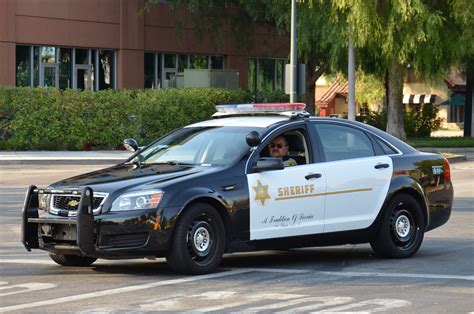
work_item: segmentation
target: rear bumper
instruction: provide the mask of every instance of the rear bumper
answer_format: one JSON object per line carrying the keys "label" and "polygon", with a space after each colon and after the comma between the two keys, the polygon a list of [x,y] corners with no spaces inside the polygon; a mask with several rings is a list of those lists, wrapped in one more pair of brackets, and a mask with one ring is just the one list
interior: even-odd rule
{"label": "rear bumper", "polygon": [[93,193],[92,189],[86,188],[78,192],[81,196],[77,217],[59,217],[38,209],[38,189],[32,185],[28,190],[22,212],[22,243],[28,251],[32,249],[40,249],[55,253],[78,255],[109,259],[136,258],[148,256],[163,256],[169,246],[169,241],[171,234],[171,228],[162,226],[161,209],[153,209],[138,211],[93,215],[91,205]]}
{"label": "rear bumper", "polygon": [[444,184],[443,188],[438,190],[428,192],[429,206],[429,223],[425,231],[429,231],[445,224],[449,219],[451,215],[453,202],[454,193],[452,183],[450,182],[445,184]]}

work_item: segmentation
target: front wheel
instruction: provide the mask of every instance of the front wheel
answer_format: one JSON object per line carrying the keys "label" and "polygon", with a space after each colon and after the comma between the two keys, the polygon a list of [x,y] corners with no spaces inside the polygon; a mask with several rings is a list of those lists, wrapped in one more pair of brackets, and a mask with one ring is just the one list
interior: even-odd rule
{"label": "front wheel", "polygon": [[89,266],[94,263],[97,259],[96,258],[73,255],[60,254],[53,253],[49,254],[49,256],[53,261],[60,265],[65,266],[69,266],[84,267]]}
{"label": "front wheel", "polygon": [[225,231],[222,219],[217,210],[208,204],[200,203],[196,203],[185,209],[175,227],[171,246],[166,258],[169,265],[175,272],[186,274],[202,274],[211,272],[216,269],[219,264],[223,254],[225,246]]}
{"label": "front wheel", "polygon": [[424,236],[425,222],[422,208],[417,200],[413,197],[407,194],[401,194],[396,196],[389,202],[383,217],[379,231],[375,239],[370,242],[371,246],[378,256],[390,258],[405,258],[410,257],[416,253],[421,245]]}

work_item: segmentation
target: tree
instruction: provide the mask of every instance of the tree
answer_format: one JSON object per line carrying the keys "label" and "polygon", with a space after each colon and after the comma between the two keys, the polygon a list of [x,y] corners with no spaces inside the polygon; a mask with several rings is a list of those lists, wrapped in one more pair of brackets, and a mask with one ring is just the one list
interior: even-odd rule
{"label": "tree", "polygon": [[[214,42],[218,45],[225,36],[233,36],[235,40],[243,45],[251,46],[255,44],[254,29],[256,25],[264,25],[273,27],[282,34],[290,34],[291,8],[291,1],[285,0],[261,0],[257,1],[239,0],[171,0],[173,8],[186,7],[193,17],[195,33],[199,36],[212,33]],[[310,5],[301,0],[298,4],[297,32],[298,36],[297,41],[299,62],[306,63],[306,90],[305,101],[309,112],[314,113],[314,103],[315,99],[314,90],[316,80],[329,69],[333,55],[337,55],[337,50],[341,45],[334,44],[340,37],[334,35],[341,20],[329,18],[333,11],[332,3],[328,0],[316,1]],[[146,9],[153,7],[159,0],[147,0]]]}
{"label": "tree", "polygon": [[428,78],[436,78],[446,73],[452,65],[457,65],[465,55],[472,55],[474,42],[474,21],[473,17],[474,7],[474,1],[468,0],[447,0],[443,1],[429,0],[381,0],[375,1],[339,0],[333,2],[335,11],[340,12],[339,18],[345,18],[348,25],[352,25],[354,43],[358,50],[358,61],[365,70],[386,78],[388,101],[387,115],[388,115],[387,131],[401,139],[406,139],[403,121],[403,81],[406,67],[410,65],[418,74]]}

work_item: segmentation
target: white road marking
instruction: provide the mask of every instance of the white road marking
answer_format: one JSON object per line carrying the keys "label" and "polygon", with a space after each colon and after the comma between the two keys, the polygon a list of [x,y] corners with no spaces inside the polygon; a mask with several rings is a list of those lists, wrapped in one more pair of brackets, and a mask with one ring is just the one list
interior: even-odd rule
{"label": "white road marking", "polygon": [[226,272],[189,277],[149,283],[106,290],[99,291],[88,293],[53,299],[30,303],[16,305],[12,306],[0,307],[0,313],[17,310],[53,305],[87,299],[100,297],[142,290],[149,289],[157,287],[177,284],[197,281],[241,274],[251,272],[248,270],[234,270]]}
{"label": "white road marking", "polygon": [[[307,311],[324,307],[332,306],[347,303],[353,300],[353,298],[335,297],[305,297],[307,298],[302,298],[294,300],[284,301],[286,302],[273,303],[269,305],[265,305],[261,306],[248,308],[243,311],[248,312],[255,312],[273,310],[279,309],[304,303],[312,302],[318,304],[314,304],[307,306],[301,308],[307,308],[306,312]],[[297,310],[291,307],[291,311],[297,311]]]}
{"label": "white road marking", "polygon": [[240,301],[213,306],[195,309],[191,310],[194,312],[205,312],[218,311],[234,307],[242,306],[247,305],[252,302],[256,302],[268,300],[285,300],[305,297],[307,295],[290,294],[266,293],[256,293],[258,294],[239,296]]}
{"label": "white road marking", "polygon": [[200,299],[207,300],[219,300],[224,298],[228,298],[233,296],[237,293],[236,292],[228,291],[209,291],[198,295]]}
{"label": "white road marking", "polygon": [[[293,308],[291,308],[290,312],[308,312],[320,309],[325,307],[334,306],[345,304],[353,301],[354,299],[350,297],[345,297],[330,296],[326,297],[313,297],[308,299],[313,299],[314,304],[310,304],[310,305]],[[283,311],[281,312],[274,312],[281,314],[289,312],[287,311]]]}
{"label": "white road marking", "polygon": [[358,312],[357,308],[373,306],[375,305],[376,307],[365,310],[364,309],[361,311],[368,312],[377,312],[390,310],[392,309],[411,305],[411,302],[405,300],[387,299],[376,299],[354,303],[334,308],[327,309],[319,312],[348,312],[346,311],[354,312],[354,308]]}
{"label": "white road marking", "polygon": [[140,307],[141,310],[151,310],[151,311],[159,309],[161,311],[167,310],[172,308],[178,304],[181,303],[182,299],[181,297],[174,297],[176,298],[167,299],[163,300],[163,299],[152,302],[145,304],[141,304]]}
{"label": "white road marking", "polygon": [[35,260],[31,259],[1,259],[0,262],[0,264],[29,264],[48,265],[56,265],[55,263],[50,260],[45,260],[47,259],[42,260],[36,259]]}
{"label": "white road marking", "polygon": [[[232,271],[257,272],[287,273],[289,274],[308,273],[313,273],[332,276],[355,277],[384,277],[407,278],[432,279],[453,280],[463,280],[474,281],[474,276],[451,275],[433,274],[402,273],[390,273],[368,272],[351,272],[339,271],[335,272],[327,271],[316,271],[308,270],[268,268],[233,268]],[[52,265],[56,265],[52,261],[44,259],[45,260],[34,259],[36,260],[28,259],[0,259],[0,264],[31,264]]]}
{"label": "white road marking", "polygon": [[[55,288],[56,286],[55,284],[45,283],[36,283],[32,282],[34,283],[28,283],[13,285],[2,285],[0,288],[0,297],[3,297],[16,294],[42,290]],[[1,292],[7,290],[11,290],[13,289],[15,291],[3,292]]]}
{"label": "white road marking", "polygon": [[[81,314],[88,314],[92,313],[96,314],[100,313],[101,314],[112,313],[117,311],[117,309],[106,308],[104,307],[102,308],[97,308],[81,311],[76,312],[76,313]],[[133,312],[128,312],[127,310],[127,313],[131,313]]]}
{"label": "white road marking", "polygon": [[474,276],[447,275],[431,274],[402,273],[389,273],[367,272],[336,272],[320,271],[316,271],[316,273],[327,275],[335,276],[354,277],[385,277],[408,278],[433,279],[450,279],[463,280],[474,281]]}
{"label": "white road marking", "polygon": [[268,268],[234,268],[234,270],[241,269],[246,269],[250,271],[261,272],[283,273],[294,274],[302,273],[306,273],[313,272],[312,270],[304,270],[292,269],[288,269]]}
{"label": "white road marking", "polygon": [[11,257],[48,257],[47,253],[34,253],[32,254],[28,253],[25,249],[25,252],[21,253],[4,253],[0,251],[0,252],[2,255],[2,259],[5,259]]}

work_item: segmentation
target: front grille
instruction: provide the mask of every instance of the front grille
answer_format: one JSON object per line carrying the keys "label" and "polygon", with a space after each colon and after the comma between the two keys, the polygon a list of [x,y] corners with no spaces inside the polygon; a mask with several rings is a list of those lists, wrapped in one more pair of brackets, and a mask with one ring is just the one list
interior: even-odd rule
{"label": "front grille", "polygon": [[[62,210],[75,211],[78,209],[79,204],[81,196],[63,195],[54,195],[53,198],[53,208]],[[103,201],[104,197],[93,197],[93,209],[97,209]]]}
{"label": "front grille", "polygon": [[[81,196],[75,195],[53,194],[51,199],[50,210],[51,214],[59,215],[76,216],[78,207],[80,202]],[[95,192],[93,199],[93,209],[95,215],[100,211],[100,208],[108,194],[100,192]]]}

